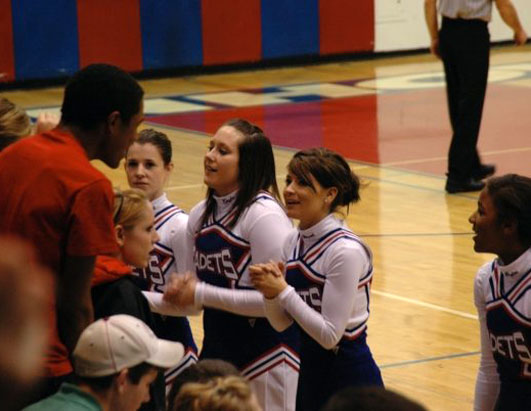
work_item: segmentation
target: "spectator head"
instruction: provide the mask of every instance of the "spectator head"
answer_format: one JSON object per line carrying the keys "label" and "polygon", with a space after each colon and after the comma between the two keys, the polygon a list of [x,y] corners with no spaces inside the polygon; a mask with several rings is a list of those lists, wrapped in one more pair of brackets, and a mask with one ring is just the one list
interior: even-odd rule
{"label": "spectator head", "polygon": [[188,383],[183,386],[176,398],[174,408],[170,411],[200,411],[204,410],[215,411],[260,411],[262,410],[249,384],[243,377],[237,376],[228,376],[224,377],[218,377],[202,383]]}
{"label": "spectator head", "polygon": [[424,407],[400,394],[385,389],[380,387],[348,387],[339,391],[332,396],[322,409],[322,411],[348,411],[352,410],[361,411],[427,411]]}
{"label": "spectator head", "polygon": [[111,409],[116,410],[136,410],[144,403],[149,401],[149,386],[155,379],[159,370],[176,366],[184,355],[184,349],[181,343],[158,339],[147,325],[137,318],[127,315],[115,315],[97,321],[87,327],[81,335],[73,353],[74,371],[78,379],[79,384],[107,398]]}
{"label": "spectator head", "polygon": [[240,374],[237,368],[232,364],[226,361],[218,359],[204,359],[186,368],[173,380],[171,389],[168,398],[168,409],[172,410],[174,405],[175,399],[183,385],[190,382],[205,382],[217,377],[232,376],[239,376]]}
{"label": "spectator head", "polygon": [[29,118],[25,111],[6,98],[0,98],[0,152],[6,147],[19,139],[30,134],[31,132],[31,123]]}
{"label": "spectator head", "polygon": [[127,148],[136,137],[136,129],[143,119],[143,90],[132,76],[115,66],[104,64],[92,64],[74,74],[67,83],[64,94],[64,98],[61,110],[61,124],[70,129],[79,139],[86,139],[88,135],[92,141],[82,141],[82,144],[87,144],[94,148],[91,158],[99,159],[111,167],[116,168],[125,154]]}
{"label": "spectator head", "polygon": [[115,190],[114,212],[113,216],[114,220],[116,238],[120,251],[122,259],[125,263],[134,267],[143,268],[148,265],[151,251],[159,238],[154,226],[154,217],[153,206],[143,191],[139,189],[131,189],[123,191]]}
{"label": "spectator head", "polygon": [[50,297],[53,293],[53,278],[51,274],[37,263],[33,249],[27,244],[19,240],[3,236],[0,240],[0,306],[0,394],[2,410],[20,409],[16,406],[30,390],[42,372],[45,352],[47,345],[47,332],[49,325],[48,311],[52,302]]}

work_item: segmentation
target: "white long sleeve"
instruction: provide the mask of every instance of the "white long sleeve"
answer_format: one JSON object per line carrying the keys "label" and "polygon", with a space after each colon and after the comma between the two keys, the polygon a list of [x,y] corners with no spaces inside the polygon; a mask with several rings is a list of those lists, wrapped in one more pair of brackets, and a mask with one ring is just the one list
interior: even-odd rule
{"label": "white long sleeve", "polygon": [[262,294],[255,290],[241,290],[222,288],[207,284],[203,282],[199,282],[196,287],[195,294],[195,299],[196,305],[200,305],[219,309],[241,315],[252,317],[265,317],[265,313]]}
{"label": "white long sleeve", "polygon": [[365,268],[367,259],[366,253],[358,244],[345,242],[342,247],[338,247],[330,251],[330,255],[324,257],[327,261],[323,264],[327,267],[326,274],[326,279],[323,290],[321,314],[308,305],[297,293],[293,287],[289,286],[278,296],[279,303],[283,306],[287,313],[300,325],[302,329],[326,349],[331,349],[338,343],[345,331],[348,321],[352,314],[359,280]]}
{"label": "white long sleeve", "polygon": [[202,312],[201,307],[196,306],[189,306],[184,308],[180,308],[173,304],[169,303],[163,299],[163,294],[158,292],[141,291],[149,304],[151,311],[162,315],[173,316],[179,316],[198,315]]}
{"label": "white long sleeve", "polygon": [[288,328],[294,322],[292,317],[288,315],[280,303],[278,295],[276,298],[271,299],[263,298],[265,308],[266,316],[268,320],[271,325],[276,331],[281,332]]}
{"label": "white long sleeve", "polygon": [[[276,202],[269,200],[257,200],[243,212],[233,230],[234,234],[249,242],[251,253],[251,264],[281,260],[282,246],[286,238],[294,229],[291,223],[280,206]],[[240,279],[238,285],[250,289],[225,288],[203,283],[198,283],[195,294],[195,303],[204,306],[223,310],[237,314],[252,317],[266,317],[262,295],[257,291],[253,290],[248,271],[248,266],[240,275]],[[200,224],[205,202],[202,202],[191,211],[187,231],[187,248],[193,250],[194,238]],[[232,207],[230,203],[218,199],[218,210],[220,215],[224,215]],[[193,263],[193,253],[189,251],[188,266]]]}

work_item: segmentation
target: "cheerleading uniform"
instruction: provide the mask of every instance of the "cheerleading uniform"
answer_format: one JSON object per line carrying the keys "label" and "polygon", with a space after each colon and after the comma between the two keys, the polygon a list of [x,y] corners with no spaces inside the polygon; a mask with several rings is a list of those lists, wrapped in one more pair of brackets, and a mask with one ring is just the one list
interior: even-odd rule
{"label": "cheerleading uniform", "polygon": [[531,247],[512,263],[504,265],[500,259],[496,259],[480,268],[476,276],[474,288],[475,302],[479,316],[481,339],[481,359],[476,384],[474,409],[478,411],[495,410],[519,410],[528,409],[531,403]]}
{"label": "cheerleading uniform", "polygon": [[367,321],[369,317],[370,286],[373,274],[371,250],[334,215],[329,215],[314,226],[291,234],[287,240],[282,260],[286,262],[286,280],[289,285],[275,299],[264,299],[269,320],[278,329],[283,328],[284,318],[278,316],[278,306],[282,307],[285,311],[301,328],[301,363],[297,403],[297,409],[308,411],[320,409],[331,395],[339,389],[349,386],[383,385],[380,372],[366,342]]}

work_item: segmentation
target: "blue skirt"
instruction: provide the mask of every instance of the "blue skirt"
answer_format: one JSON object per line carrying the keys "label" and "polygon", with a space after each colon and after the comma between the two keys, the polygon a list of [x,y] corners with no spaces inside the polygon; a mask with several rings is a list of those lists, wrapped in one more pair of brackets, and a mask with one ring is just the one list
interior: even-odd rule
{"label": "blue skirt", "polygon": [[366,341],[366,334],[365,332],[355,340],[342,339],[335,348],[329,350],[325,349],[305,333],[301,333],[301,363],[297,395],[297,410],[304,411],[319,410],[334,393],[349,386],[384,386],[380,371],[373,358]]}

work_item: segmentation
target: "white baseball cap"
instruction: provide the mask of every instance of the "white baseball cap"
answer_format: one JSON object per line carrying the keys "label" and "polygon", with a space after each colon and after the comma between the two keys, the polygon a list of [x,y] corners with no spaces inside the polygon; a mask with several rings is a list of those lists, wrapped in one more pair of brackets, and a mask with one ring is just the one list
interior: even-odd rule
{"label": "white baseball cap", "polygon": [[73,360],[75,373],[82,377],[100,377],[114,374],[126,368],[130,368],[144,362],[160,368],[169,368],[177,365],[184,355],[184,348],[181,343],[157,338],[150,328],[142,321],[132,316],[120,314],[97,320],[83,331],[73,352]]}

